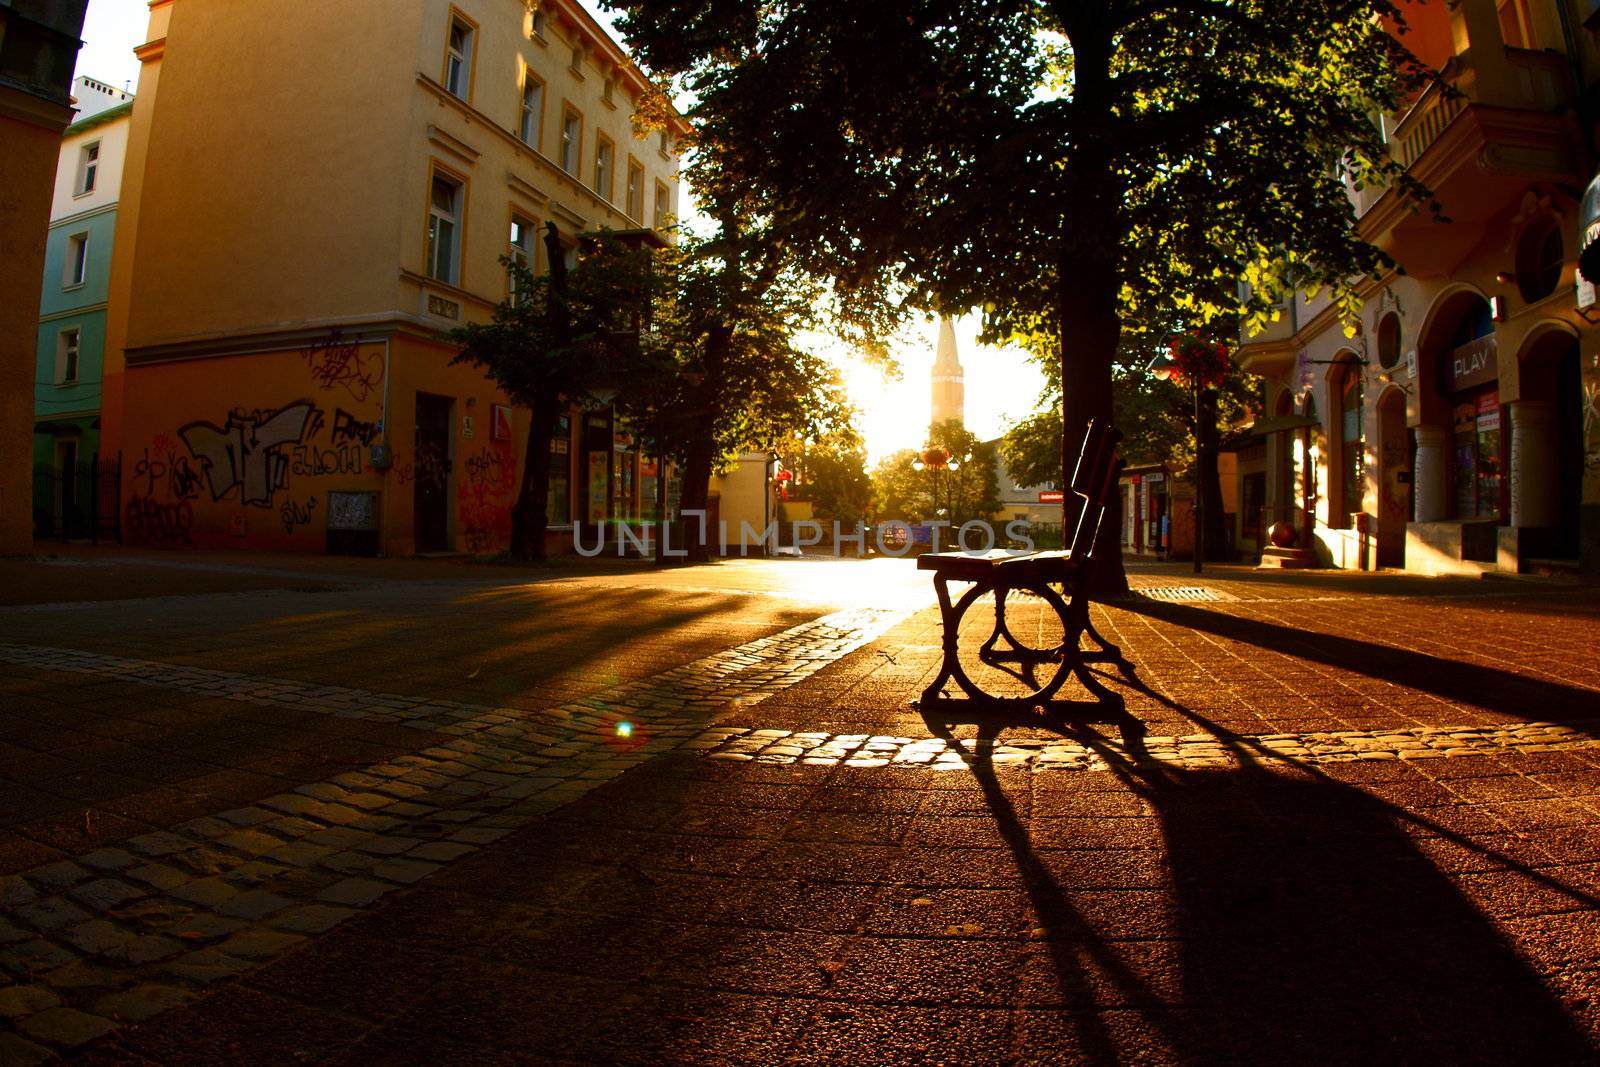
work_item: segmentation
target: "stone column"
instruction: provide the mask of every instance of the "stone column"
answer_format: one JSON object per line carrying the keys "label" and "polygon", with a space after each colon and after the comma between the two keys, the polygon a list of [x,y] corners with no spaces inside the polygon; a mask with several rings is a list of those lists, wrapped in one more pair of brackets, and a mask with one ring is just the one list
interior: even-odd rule
{"label": "stone column", "polygon": [[1431,522],[1445,519],[1449,512],[1448,489],[1448,466],[1447,433],[1445,428],[1437,426],[1419,426],[1414,429],[1416,444],[1413,493],[1414,497],[1415,522]]}
{"label": "stone column", "polygon": [[1544,527],[1559,523],[1559,504],[1557,499],[1556,414],[1554,402],[1541,400],[1519,400],[1508,405],[1510,416],[1510,524],[1514,527]]}

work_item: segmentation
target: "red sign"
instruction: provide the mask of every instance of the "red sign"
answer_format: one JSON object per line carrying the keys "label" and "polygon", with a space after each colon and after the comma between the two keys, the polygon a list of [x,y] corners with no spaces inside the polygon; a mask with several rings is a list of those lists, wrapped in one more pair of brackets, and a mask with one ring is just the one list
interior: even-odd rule
{"label": "red sign", "polygon": [[1042,504],[1057,504],[1062,503],[1064,498],[1062,491],[1048,490],[1043,490],[1038,493],[1038,502]]}
{"label": "red sign", "polygon": [[512,436],[511,408],[505,405],[491,404],[491,440],[510,440]]}

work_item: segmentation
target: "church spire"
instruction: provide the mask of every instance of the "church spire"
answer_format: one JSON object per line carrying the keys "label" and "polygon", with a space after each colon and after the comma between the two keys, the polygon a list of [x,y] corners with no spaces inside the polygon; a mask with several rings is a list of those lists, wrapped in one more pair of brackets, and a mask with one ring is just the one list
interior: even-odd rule
{"label": "church spire", "polygon": [[964,422],[964,376],[958,353],[954,327],[950,318],[941,318],[935,360],[932,372],[932,422],[936,423],[951,419]]}

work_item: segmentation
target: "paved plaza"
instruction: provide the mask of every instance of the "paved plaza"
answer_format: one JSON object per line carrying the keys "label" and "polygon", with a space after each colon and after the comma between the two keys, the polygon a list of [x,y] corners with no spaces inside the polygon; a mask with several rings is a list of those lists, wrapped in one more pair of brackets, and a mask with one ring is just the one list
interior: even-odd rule
{"label": "paved plaza", "polygon": [[[752,560],[673,570],[576,561],[539,570],[437,561],[368,561],[83,551],[0,567],[0,1062],[461,1064],[899,1064],[1399,1062],[1590,1063],[1600,1050],[1600,589],[1550,580],[1431,580],[1385,575],[1131,567],[1135,595],[1093,609],[1096,625],[1127,657],[1103,677],[1145,733],[1088,701],[1071,718],[923,716],[907,704],[938,671],[940,631],[929,582],[906,561]],[[1015,629],[1049,623],[1014,606]]]}

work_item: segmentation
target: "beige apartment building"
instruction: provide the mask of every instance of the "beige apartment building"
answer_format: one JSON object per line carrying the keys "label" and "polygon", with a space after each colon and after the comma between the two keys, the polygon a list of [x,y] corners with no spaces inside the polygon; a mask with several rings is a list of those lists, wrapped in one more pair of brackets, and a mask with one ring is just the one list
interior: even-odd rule
{"label": "beige apartment building", "polygon": [[1290,523],[1296,544],[1268,554],[1268,562],[1461,574],[1600,569],[1600,315],[1593,288],[1576,273],[1585,189],[1595,169],[1593,133],[1580,122],[1579,96],[1600,80],[1600,46],[1584,20],[1594,5],[1524,0],[1431,0],[1407,7],[1408,45],[1458,93],[1428,90],[1397,116],[1379,116],[1392,156],[1435,192],[1450,223],[1410,209],[1385,187],[1350,191],[1362,234],[1390,253],[1404,268],[1369,285],[1353,339],[1324,297],[1286,299],[1276,324],[1242,344],[1241,365],[1268,378],[1267,415],[1257,425],[1264,448],[1241,468],[1240,524]]}
{"label": "beige apartment building", "polygon": [[[636,133],[634,115],[651,88],[627,54],[574,0],[279,0],[271,4],[200,0],[154,0],[131,121],[108,304],[101,452],[124,455],[123,536],[128,542],[316,551],[491,552],[505,545],[523,460],[526,421],[475,368],[453,365],[447,330],[486,318],[509,291],[503,255],[547,269],[542,233],[553,221],[569,251],[587,231],[665,231],[677,212],[679,118],[669,114],[666,128]],[[653,465],[607,411],[573,412],[551,455],[551,518],[560,539],[575,521],[621,521],[652,509]]]}

